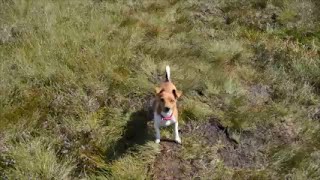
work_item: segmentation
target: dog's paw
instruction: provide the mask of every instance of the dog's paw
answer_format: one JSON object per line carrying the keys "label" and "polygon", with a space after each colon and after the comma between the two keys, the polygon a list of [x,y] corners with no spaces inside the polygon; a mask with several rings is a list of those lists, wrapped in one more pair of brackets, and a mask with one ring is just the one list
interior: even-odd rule
{"label": "dog's paw", "polygon": [[181,144],[181,139],[182,138],[178,137],[174,139],[176,140],[175,141],[180,144]]}
{"label": "dog's paw", "polygon": [[159,144],[160,143],[160,139],[156,139],[155,142],[155,143]]}

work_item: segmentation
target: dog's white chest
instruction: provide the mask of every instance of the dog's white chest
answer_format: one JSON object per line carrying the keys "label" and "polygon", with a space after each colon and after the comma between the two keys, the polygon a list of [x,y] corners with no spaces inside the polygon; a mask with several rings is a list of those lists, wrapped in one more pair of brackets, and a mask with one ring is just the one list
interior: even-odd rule
{"label": "dog's white chest", "polygon": [[154,113],[154,120],[155,122],[159,127],[164,126],[168,126],[175,123],[176,121],[175,117],[173,115],[172,118],[169,120],[163,120],[161,115],[160,115],[156,113]]}

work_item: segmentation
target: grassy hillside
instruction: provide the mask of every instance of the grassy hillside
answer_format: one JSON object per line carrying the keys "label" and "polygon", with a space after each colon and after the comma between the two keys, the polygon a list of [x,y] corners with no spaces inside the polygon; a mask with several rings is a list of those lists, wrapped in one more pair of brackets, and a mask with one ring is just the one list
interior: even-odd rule
{"label": "grassy hillside", "polygon": [[[319,179],[320,175],[320,105],[320,3],[316,0],[148,0],[127,1],[95,0],[62,1],[40,0],[0,0],[0,179],[162,179],[166,177],[186,179],[194,178],[207,179]],[[154,93],[154,88],[163,77],[165,64],[171,66],[173,80],[179,89],[184,93],[179,105],[180,113],[182,146],[163,141],[160,145],[153,143],[153,129],[148,104]],[[161,132],[164,137],[172,138],[172,127]]]}

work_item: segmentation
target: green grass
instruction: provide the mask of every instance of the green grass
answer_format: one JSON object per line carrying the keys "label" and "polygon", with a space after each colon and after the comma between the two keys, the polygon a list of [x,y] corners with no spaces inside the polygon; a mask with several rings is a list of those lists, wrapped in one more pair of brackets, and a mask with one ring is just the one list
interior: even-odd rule
{"label": "green grass", "polygon": [[[287,139],[296,139],[281,146],[270,138],[268,153],[270,161],[263,169],[239,169],[226,166],[216,154],[216,149],[201,147],[194,136],[188,137],[180,158],[188,160],[200,157],[203,151],[217,162],[215,169],[202,169],[200,173],[203,177],[213,177],[219,179],[282,179],[287,176],[296,179],[316,179],[320,176],[319,165],[319,120],[315,115],[319,107],[320,78],[320,16],[317,8],[320,4],[315,0],[261,0],[257,1],[233,0],[199,1],[158,0],[118,1],[100,0],[58,1],[1,0],[0,8],[0,178],[19,179],[26,177],[33,179],[150,179],[155,158],[160,148],[152,142],[152,128],[146,131],[138,119],[148,120],[143,114],[136,113],[144,109],[167,64],[171,66],[173,80],[184,93],[180,103],[181,125],[194,121],[204,122],[211,117],[217,117],[240,142],[242,132],[257,132],[260,126],[270,127],[272,132],[287,134]],[[138,126],[143,133],[141,137],[135,137],[134,129]],[[259,91],[256,87],[265,87],[267,96]],[[134,135],[133,142],[127,142]]]}

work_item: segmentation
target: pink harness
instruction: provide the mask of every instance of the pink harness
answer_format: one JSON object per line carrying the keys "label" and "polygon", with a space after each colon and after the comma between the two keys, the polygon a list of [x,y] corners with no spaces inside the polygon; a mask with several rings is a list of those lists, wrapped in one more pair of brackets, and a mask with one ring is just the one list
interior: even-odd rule
{"label": "pink harness", "polygon": [[167,121],[172,119],[173,113],[170,115],[171,116],[165,117],[161,114],[162,120]]}

